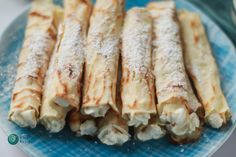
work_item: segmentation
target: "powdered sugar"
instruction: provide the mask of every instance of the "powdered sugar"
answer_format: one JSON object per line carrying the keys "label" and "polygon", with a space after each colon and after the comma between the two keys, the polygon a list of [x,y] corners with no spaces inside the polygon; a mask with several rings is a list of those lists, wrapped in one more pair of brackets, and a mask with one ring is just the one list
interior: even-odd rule
{"label": "powdered sugar", "polygon": [[18,78],[23,77],[32,76],[37,77],[39,68],[41,68],[49,59],[50,52],[48,52],[50,48],[51,44],[51,39],[49,35],[48,36],[45,32],[39,31],[37,31],[35,32],[29,36],[27,40],[30,41],[24,46],[28,46],[26,51],[29,51],[26,60],[24,64],[24,69],[22,73],[20,74],[19,74]]}
{"label": "powdered sugar", "polygon": [[83,35],[82,26],[75,20],[71,19],[67,19],[64,24],[64,35],[59,49],[58,64],[58,70],[63,73],[66,78],[75,79],[79,78],[78,77],[82,72],[83,65],[84,61],[84,48],[85,42],[84,44],[85,38],[85,32]]}
{"label": "powdered sugar", "polygon": [[[15,76],[16,70],[16,64],[15,65],[14,62],[11,64],[9,64],[5,66],[0,66],[0,77],[3,81],[4,80],[0,85],[0,91],[1,89],[0,96],[1,100],[3,101],[3,97],[6,98],[9,94],[11,92],[12,88],[14,85]],[[15,64],[17,60],[17,56],[15,56],[11,55],[11,60],[14,60],[15,62]]]}
{"label": "powdered sugar", "polygon": [[[91,25],[91,29],[89,35],[89,40],[90,38],[89,45],[89,46],[92,46],[87,48],[92,48],[92,49],[95,53],[103,56],[106,60],[106,64],[108,69],[110,64],[111,65],[113,61],[116,57],[114,56],[119,54],[119,47],[120,35],[119,35],[115,33],[114,34],[110,33],[104,33],[104,35],[100,29],[104,29],[101,27],[108,27],[112,28],[113,27],[117,27],[113,24],[115,24],[115,21],[111,22],[112,21],[108,22],[108,19],[104,19],[99,22],[103,23],[100,25],[100,28],[96,26],[92,27]],[[91,53],[90,53],[89,55],[94,55]],[[116,26],[118,27],[114,29],[116,29],[120,26]],[[89,56],[87,57],[90,58]],[[109,31],[108,29],[107,31]]]}
{"label": "powdered sugar", "polygon": [[151,35],[152,27],[151,18],[148,13],[144,9],[136,8],[129,11],[126,18],[125,23],[123,34],[123,42],[122,40],[123,46],[123,55],[122,55],[124,63],[129,69],[130,71],[134,71],[136,73],[147,73],[147,72],[151,65]]}
{"label": "powdered sugar", "polygon": [[119,37],[111,36],[107,37],[103,39],[101,36],[97,35],[95,35],[94,39],[93,37],[92,43],[93,49],[97,51],[97,54],[99,54],[103,55],[106,59],[106,63],[107,65],[111,65],[111,60],[113,60],[114,56],[114,55],[118,55],[118,51]]}
{"label": "powdered sugar", "polygon": [[[158,85],[158,90],[161,91],[168,88],[169,87],[176,86],[180,86],[184,89],[187,89],[185,70],[183,62],[183,57],[179,33],[179,28],[177,23],[175,20],[175,11],[174,7],[172,8],[167,8],[161,11],[159,11],[159,15],[158,17],[154,19],[154,29],[157,37],[153,42],[154,50],[153,52],[158,54],[154,54],[156,61],[157,65],[155,67],[155,73],[158,73],[157,79]],[[161,78],[165,78],[162,81]]]}
{"label": "powdered sugar", "polygon": [[[89,63],[93,61],[91,58],[98,55],[102,57],[105,61],[105,71],[109,70],[111,68],[113,69],[114,62],[117,62],[119,53],[120,36],[121,32],[122,20],[123,12],[123,6],[120,4],[115,4],[111,1],[106,1],[108,2],[102,1],[98,1],[95,6],[95,11],[96,9],[100,10],[104,10],[101,12],[96,12],[92,15],[90,23],[90,26],[88,34],[88,52],[86,57],[87,59],[88,64]],[[107,5],[102,4],[105,2],[106,4]]]}

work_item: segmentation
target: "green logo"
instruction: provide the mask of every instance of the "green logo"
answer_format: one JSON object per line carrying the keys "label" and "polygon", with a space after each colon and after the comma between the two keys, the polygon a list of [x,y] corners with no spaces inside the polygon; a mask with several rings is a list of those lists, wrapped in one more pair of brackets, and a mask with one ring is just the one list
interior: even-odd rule
{"label": "green logo", "polygon": [[12,145],[16,145],[18,143],[19,139],[19,137],[15,134],[10,134],[8,137],[8,142]]}

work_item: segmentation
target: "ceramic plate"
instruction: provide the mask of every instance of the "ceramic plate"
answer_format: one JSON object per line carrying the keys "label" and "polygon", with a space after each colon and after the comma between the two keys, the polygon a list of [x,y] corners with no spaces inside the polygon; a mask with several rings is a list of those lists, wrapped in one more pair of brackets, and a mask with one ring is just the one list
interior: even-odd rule
{"label": "ceramic plate", "polygon": [[[19,138],[18,146],[30,156],[38,157],[42,157],[46,156],[51,157],[69,157],[74,156],[87,157],[92,156],[113,157],[127,156],[131,157],[142,156],[154,156],[177,157],[181,156],[192,157],[204,157],[212,155],[229,137],[235,128],[236,122],[236,88],[235,84],[236,76],[236,52],[233,45],[229,39],[220,29],[220,28],[198,9],[188,2],[184,0],[178,0],[176,1],[178,9],[182,8],[199,13],[206,28],[210,43],[219,68],[222,88],[233,113],[231,125],[221,130],[217,130],[205,127],[204,132],[200,140],[194,143],[185,145],[172,145],[167,137],[156,141],[140,142],[132,140],[122,146],[107,146],[94,139],[82,138],[75,137],[68,127],[59,133],[55,134],[50,134],[41,126],[39,126],[33,130],[19,127],[7,120],[7,116],[9,108],[11,93],[15,76],[18,57],[22,44],[27,18],[27,13],[28,9],[16,18],[9,26],[2,35],[0,42],[0,123],[1,127],[7,135],[16,134]],[[150,0],[127,0],[126,5],[126,10],[134,6],[145,6]]]}

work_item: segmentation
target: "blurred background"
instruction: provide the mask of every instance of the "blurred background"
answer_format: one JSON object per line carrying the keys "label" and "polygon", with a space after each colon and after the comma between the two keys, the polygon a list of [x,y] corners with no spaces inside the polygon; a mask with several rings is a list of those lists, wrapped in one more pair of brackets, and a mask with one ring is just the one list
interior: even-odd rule
{"label": "blurred background", "polygon": [[[227,34],[236,46],[236,0],[187,0],[189,1],[199,8],[204,12],[220,26],[223,31]],[[11,21],[19,15],[27,6],[32,0],[0,0],[0,35]],[[27,157],[25,153],[20,150],[15,146],[8,144],[7,139],[7,135],[0,130],[0,156],[5,157]],[[234,131],[230,138],[212,157],[236,157],[236,131]]]}
{"label": "blurred background", "polygon": [[234,44],[235,46],[236,44],[236,0],[187,0],[189,1],[199,8],[204,12],[219,25],[226,34],[230,37]]}

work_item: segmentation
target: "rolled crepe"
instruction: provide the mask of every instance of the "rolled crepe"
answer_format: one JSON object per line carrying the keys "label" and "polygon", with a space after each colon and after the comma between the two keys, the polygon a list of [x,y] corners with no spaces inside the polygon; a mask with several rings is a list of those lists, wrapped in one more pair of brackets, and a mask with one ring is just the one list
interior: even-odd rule
{"label": "rolled crepe", "polygon": [[33,128],[36,126],[39,115],[39,108],[41,104],[42,89],[45,75],[54,46],[56,38],[57,30],[58,16],[60,9],[54,6],[51,0],[46,0],[42,1],[38,0],[33,2],[33,5],[28,15],[28,23],[26,29],[24,44],[20,53],[19,59],[19,63],[17,69],[17,74],[15,84],[13,91],[11,105],[9,113],[9,120],[13,121],[18,125],[22,127],[29,127]]}
{"label": "rolled crepe", "polygon": [[104,118],[102,118],[99,122],[98,138],[99,138],[101,142],[106,144],[109,145],[121,145],[129,140],[130,136],[128,132],[128,127],[127,120],[123,119],[121,115],[122,104],[121,97],[120,82],[121,84],[121,72],[122,74],[121,67],[121,60],[119,61],[118,76],[117,85],[117,89],[116,94],[117,92],[116,101],[117,107],[120,112],[116,112],[111,109],[108,111]]}
{"label": "rolled crepe", "polygon": [[60,26],[59,31],[57,45],[54,51],[53,56],[51,60],[45,83],[43,97],[43,101],[40,114],[40,118],[41,124],[45,126],[45,128],[51,132],[58,132],[64,127],[65,123],[65,119],[68,111],[69,111],[73,108],[79,109],[79,106],[81,90],[80,88],[82,72],[84,61],[84,51],[83,49],[86,36],[89,15],[91,7],[90,1],[74,0],[65,0],[65,9],[64,20]]}
{"label": "rolled crepe", "polygon": [[220,86],[220,79],[215,60],[212,54],[212,52],[205,32],[204,27],[198,14],[185,11],[180,11],[178,15],[179,17],[182,34],[184,45],[184,54],[185,64],[189,75],[193,82],[197,92],[197,94],[201,101],[204,107],[205,111],[205,121],[209,124],[214,128],[219,128],[225,124],[229,121],[231,116],[230,109],[223,93]]}
{"label": "rolled crepe", "polygon": [[70,114],[69,123],[70,128],[72,132],[75,132],[77,136],[84,136],[82,135],[95,136],[97,133],[97,123],[95,118],[90,116],[83,115],[82,116],[80,112],[76,111],[75,111]]}
{"label": "rolled crepe", "polygon": [[83,114],[90,115],[94,117],[104,117],[106,113],[111,107],[114,111],[118,111],[116,104],[116,88],[118,65],[119,56],[120,38],[121,30],[123,22],[124,10],[124,0],[97,0],[90,20],[90,27],[88,32],[87,43],[85,66],[84,78],[83,95],[83,102],[81,111]]}
{"label": "rolled crepe", "polygon": [[154,139],[156,140],[162,138],[166,133],[166,132],[163,126],[162,127],[159,121],[157,116],[152,116],[148,123],[148,125],[142,125],[137,128],[135,128],[135,136],[138,140],[142,141],[146,141]]}
{"label": "rolled crepe", "polygon": [[51,132],[58,132],[63,129],[63,128],[65,124],[65,120],[67,113],[71,108],[70,106],[67,108],[60,106],[54,103],[51,98],[52,98],[52,93],[55,93],[56,88],[51,88],[52,83],[54,78],[49,76],[56,70],[54,70],[56,59],[57,61],[57,50],[60,44],[60,39],[62,38],[63,32],[62,25],[60,25],[58,30],[57,43],[56,45],[50,61],[49,67],[45,78],[43,92],[42,104],[40,110],[40,122],[45,128]]}
{"label": "rolled crepe", "polygon": [[52,101],[58,105],[65,107],[71,106],[79,109],[79,104],[81,97],[81,86],[82,76],[84,61],[84,52],[88,25],[90,14],[91,8],[92,6],[90,0],[64,0],[65,12],[64,21],[62,25],[63,33],[58,50],[57,55],[58,55],[57,60],[55,64],[55,70],[51,77],[54,77],[53,82],[50,86],[57,89],[52,94]]}
{"label": "rolled crepe", "polygon": [[165,2],[154,2],[149,4],[148,8],[153,18],[154,22],[154,31],[153,50],[154,72],[156,79],[156,94],[158,99],[158,103],[157,107],[161,122],[164,123],[171,136],[172,139],[178,143],[183,143],[195,140],[200,137],[201,131],[201,127],[199,118],[197,114],[190,108],[194,108],[192,103],[195,101],[190,101],[190,97],[197,100],[195,96],[191,95],[192,91],[190,91],[189,84],[189,80],[188,80],[184,65],[183,58],[179,29],[175,7],[175,3],[172,1]]}
{"label": "rolled crepe", "polygon": [[122,104],[123,102],[122,114],[128,121],[128,125],[137,127],[140,125],[147,125],[152,113],[153,114],[156,114],[155,98],[154,85],[154,78],[152,74],[151,49],[152,27],[152,21],[151,17],[149,13],[146,9],[142,8],[133,8],[127,12],[124,24],[122,42],[122,80],[121,85],[122,87],[121,92]]}

